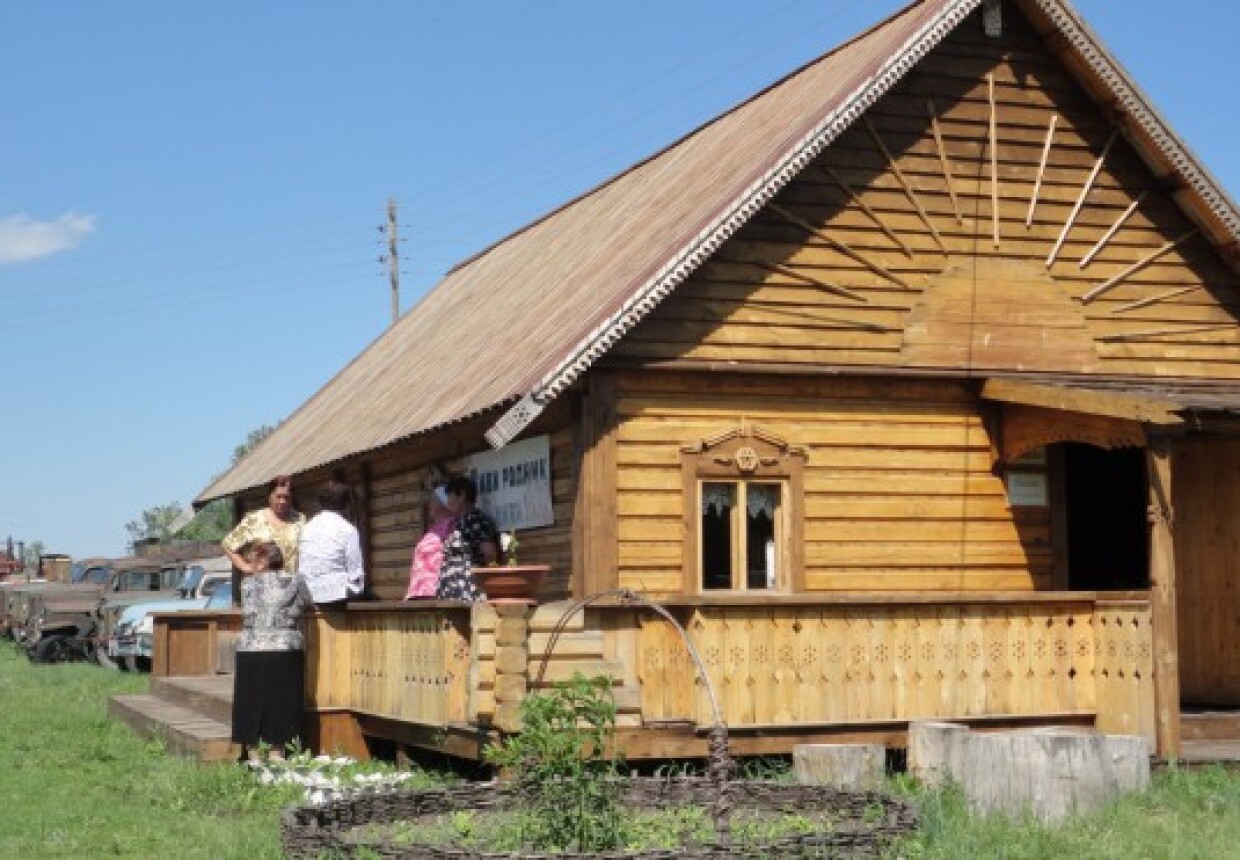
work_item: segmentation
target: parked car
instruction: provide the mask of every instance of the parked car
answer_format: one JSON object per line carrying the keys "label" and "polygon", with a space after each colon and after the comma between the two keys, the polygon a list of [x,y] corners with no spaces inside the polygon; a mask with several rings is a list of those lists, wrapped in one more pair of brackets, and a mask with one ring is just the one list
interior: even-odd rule
{"label": "parked car", "polygon": [[204,570],[203,563],[215,563],[215,559],[186,562],[165,563],[160,567],[156,587],[152,590],[122,588],[105,592],[98,599],[94,612],[95,623],[93,655],[101,664],[115,668],[106,654],[106,645],[122,612],[131,605],[159,600],[179,599],[194,595],[194,589]]}
{"label": "parked car", "polygon": [[55,662],[93,657],[97,624],[96,612],[101,595],[121,592],[158,594],[162,581],[160,567],[143,560],[128,566],[118,565],[108,573],[104,584],[88,581],[48,588],[31,593],[25,607],[9,619],[19,640],[33,660],[40,662]]}
{"label": "parked car", "polygon": [[103,598],[100,604],[95,654],[97,661],[110,668],[123,668],[133,671],[148,669],[152,655],[153,637],[152,613],[186,611],[205,608],[207,602],[221,586],[230,586],[231,566],[226,557],[188,562],[183,581],[176,597],[152,600],[144,596],[129,600]]}

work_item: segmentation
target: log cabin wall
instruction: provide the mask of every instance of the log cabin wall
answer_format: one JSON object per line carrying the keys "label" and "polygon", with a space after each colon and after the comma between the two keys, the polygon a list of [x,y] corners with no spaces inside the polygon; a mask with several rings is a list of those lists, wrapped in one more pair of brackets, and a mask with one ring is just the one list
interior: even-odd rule
{"label": "log cabin wall", "polygon": [[770,375],[757,376],[621,372],[615,376],[616,416],[617,584],[662,596],[685,592],[686,511],[697,506],[682,484],[682,447],[745,423],[807,449],[803,470],[803,570],[792,577],[805,591],[962,590],[1030,590],[1051,588],[1050,522],[1047,512],[1010,508],[1002,479],[992,471],[991,440],[983,424],[982,407],[969,383],[953,381],[850,380]]}
{"label": "log cabin wall", "polygon": [[1234,379],[1240,376],[1237,277],[1176,206],[1173,187],[1154,175],[1013,4],[1004,3],[1002,36],[985,37],[978,12],[949,36],[615,348],[612,355],[631,361],[699,365],[721,362],[766,367],[876,366],[980,372],[1005,371]]}

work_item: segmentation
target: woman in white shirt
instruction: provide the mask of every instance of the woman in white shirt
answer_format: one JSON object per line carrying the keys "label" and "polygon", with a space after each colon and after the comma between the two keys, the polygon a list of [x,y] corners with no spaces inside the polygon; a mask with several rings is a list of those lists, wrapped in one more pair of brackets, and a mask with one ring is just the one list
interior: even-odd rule
{"label": "woman in white shirt", "polygon": [[348,485],[334,478],[324,485],[318,496],[320,510],[302,529],[299,544],[299,573],[304,576],[314,601],[319,608],[342,608],[349,599],[362,593],[366,584],[358,529],[344,516],[352,509],[353,493]]}

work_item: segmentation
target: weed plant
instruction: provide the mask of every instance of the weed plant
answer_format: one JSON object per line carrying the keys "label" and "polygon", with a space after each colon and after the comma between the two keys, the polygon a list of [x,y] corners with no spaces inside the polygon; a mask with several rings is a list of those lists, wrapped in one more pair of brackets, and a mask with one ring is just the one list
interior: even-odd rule
{"label": "weed plant", "polygon": [[540,851],[586,851],[611,850],[623,845],[620,800],[620,763],[607,755],[614,738],[617,711],[610,677],[587,678],[577,672],[571,680],[556,685],[547,693],[527,696],[521,703],[522,731],[486,748],[485,758],[510,774],[525,809],[515,817],[518,844]]}

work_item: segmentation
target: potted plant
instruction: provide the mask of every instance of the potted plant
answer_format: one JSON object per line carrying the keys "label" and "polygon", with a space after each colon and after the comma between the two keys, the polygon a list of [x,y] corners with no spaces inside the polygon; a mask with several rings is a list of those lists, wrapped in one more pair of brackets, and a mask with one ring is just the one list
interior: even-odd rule
{"label": "potted plant", "polygon": [[519,543],[514,530],[500,534],[500,544],[504,564],[475,568],[473,572],[479,587],[491,602],[534,602],[534,594],[550,569],[548,565],[522,565],[518,563],[517,554]]}

